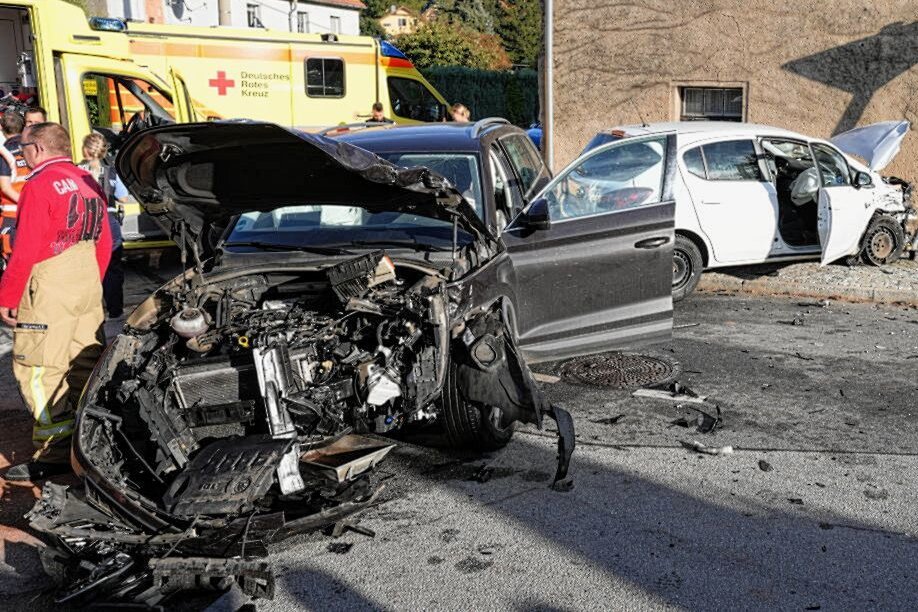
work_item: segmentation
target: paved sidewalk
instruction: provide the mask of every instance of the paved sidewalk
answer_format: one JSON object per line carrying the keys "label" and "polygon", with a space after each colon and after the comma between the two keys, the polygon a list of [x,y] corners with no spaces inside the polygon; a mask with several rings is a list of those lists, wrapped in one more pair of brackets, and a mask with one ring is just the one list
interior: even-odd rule
{"label": "paved sidewalk", "polygon": [[740,293],[754,295],[779,295],[860,302],[870,302],[918,306],[918,261],[903,260],[894,264],[881,267],[834,264],[822,268],[816,261],[727,268],[704,272],[696,290],[711,293]]}

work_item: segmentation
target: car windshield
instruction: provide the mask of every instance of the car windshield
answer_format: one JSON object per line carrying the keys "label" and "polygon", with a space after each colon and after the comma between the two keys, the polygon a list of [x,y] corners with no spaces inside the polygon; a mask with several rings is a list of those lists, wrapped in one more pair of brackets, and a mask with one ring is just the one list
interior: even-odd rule
{"label": "car windshield", "polygon": [[[284,247],[294,250],[298,247],[401,246],[420,249],[449,249],[452,244],[452,222],[400,211],[370,212],[355,202],[354,206],[329,205],[283,206],[268,212],[251,212],[240,216],[224,244],[231,249],[278,250]],[[393,153],[379,156],[404,167],[425,166],[449,179],[465,197],[478,215],[482,217],[481,190],[476,158],[467,154],[437,153],[433,154]],[[472,236],[460,229],[458,233],[458,244],[463,245],[472,241]]]}
{"label": "car windshield", "polygon": [[[239,216],[224,244],[232,249],[278,250],[287,247],[290,251],[308,247],[391,246],[431,250],[450,249],[452,242],[452,222],[399,211],[372,212],[359,206],[322,205],[280,207],[269,212],[250,212]],[[457,234],[459,246],[470,243],[473,237],[460,229]]]}
{"label": "car windshield", "polygon": [[475,211],[479,218],[483,218],[483,208],[481,196],[481,185],[476,156],[468,154],[444,153],[380,153],[379,156],[397,165],[405,167],[424,166],[445,177],[453,184]]}

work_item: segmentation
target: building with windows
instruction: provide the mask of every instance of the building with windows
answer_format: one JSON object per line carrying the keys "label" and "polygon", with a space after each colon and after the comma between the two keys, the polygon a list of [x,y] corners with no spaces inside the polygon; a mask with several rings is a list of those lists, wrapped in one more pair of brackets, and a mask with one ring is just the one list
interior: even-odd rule
{"label": "building with windows", "polygon": [[[856,127],[884,120],[906,119],[918,124],[918,4],[913,0],[886,0],[867,4],[850,0],[777,0],[751,8],[746,0],[651,1],[636,3],[621,0],[599,3],[582,0],[553,0],[553,65],[554,165],[556,169],[571,161],[598,130],[621,124],[682,120],[745,121],[773,125],[824,138]],[[901,152],[885,172],[918,182],[918,135],[908,135]]]}
{"label": "building with windows", "polygon": [[88,6],[90,13],[156,23],[183,24],[202,26],[224,26],[262,28],[309,33],[331,33],[351,35],[359,35],[359,15],[366,5],[360,0],[208,0],[204,1],[178,0],[88,0]]}
{"label": "building with windows", "polygon": [[388,36],[395,36],[414,32],[418,24],[418,16],[407,8],[400,6],[393,5],[388,12],[378,20],[380,25]]}

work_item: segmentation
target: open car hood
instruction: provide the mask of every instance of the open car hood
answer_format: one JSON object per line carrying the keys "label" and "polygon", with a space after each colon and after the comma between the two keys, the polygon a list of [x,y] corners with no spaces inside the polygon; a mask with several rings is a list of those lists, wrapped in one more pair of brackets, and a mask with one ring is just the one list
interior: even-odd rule
{"label": "open car hood", "polygon": [[213,122],[162,126],[140,132],[125,143],[116,160],[117,171],[128,190],[176,241],[204,253],[203,239],[210,224],[225,224],[231,217],[249,212],[267,212],[282,206],[305,205],[335,205],[358,206],[372,212],[399,211],[449,221],[457,219],[459,227],[481,238],[489,232],[470,206],[448,180],[424,167],[400,168],[370,152],[350,144],[264,122]]}
{"label": "open car hood", "polygon": [[911,128],[908,120],[881,122],[853,129],[833,137],[829,141],[845,153],[859,157],[865,161],[871,170],[878,172],[885,168],[899,152],[902,141]]}

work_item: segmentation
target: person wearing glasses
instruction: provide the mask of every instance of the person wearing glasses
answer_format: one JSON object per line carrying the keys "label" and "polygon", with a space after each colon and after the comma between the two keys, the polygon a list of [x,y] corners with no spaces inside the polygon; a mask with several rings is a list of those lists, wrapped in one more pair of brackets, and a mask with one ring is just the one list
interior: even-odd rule
{"label": "person wearing glasses", "polygon": [[36,480],[69,471],[70,440],[73,432],[76,403],[104,346],[102,281],[111,257],[112,243],[104,191],[92,176],[72,163],[69,132],[57,123],[44,122],[26,127],[19,145],[31,172],[19,196],[16,247],[0,282],[0,321],[13,328],[13,372],[22,396],[34,419],[32,437],[35,453],[30,461],[10,467],[4,478],[14,481]]}

